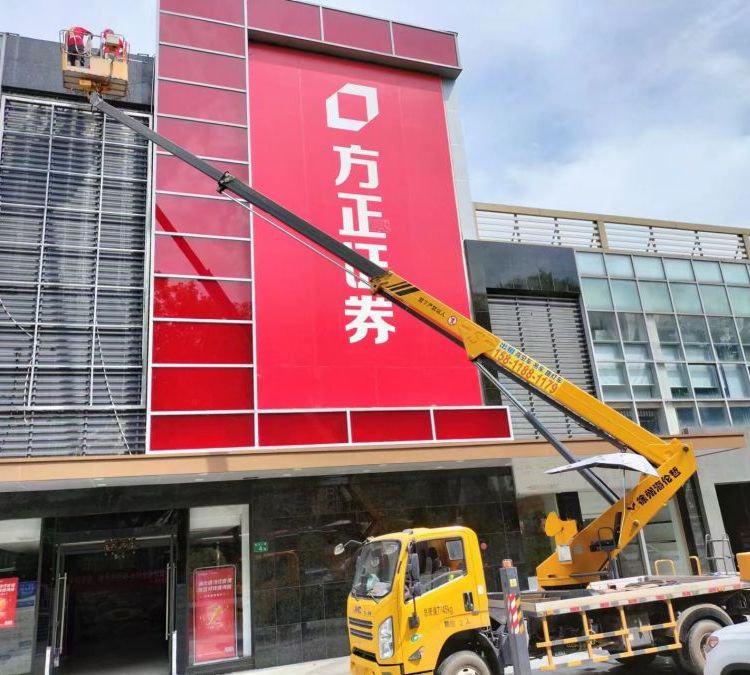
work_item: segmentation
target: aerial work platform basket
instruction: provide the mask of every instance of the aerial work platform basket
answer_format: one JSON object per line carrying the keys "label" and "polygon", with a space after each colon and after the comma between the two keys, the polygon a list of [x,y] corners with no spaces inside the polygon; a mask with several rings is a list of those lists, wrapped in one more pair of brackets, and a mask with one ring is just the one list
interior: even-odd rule
{"label": "aerial work platform basket", "polygon": [[60,35],[61,67],[64,88],[89,96],[93,91],[112,97],[125,97],[128,91],[128,55],[129,47],[123,36],[110,32],[94,35],[88,34],[83,36],[70,30],[61,30]]}

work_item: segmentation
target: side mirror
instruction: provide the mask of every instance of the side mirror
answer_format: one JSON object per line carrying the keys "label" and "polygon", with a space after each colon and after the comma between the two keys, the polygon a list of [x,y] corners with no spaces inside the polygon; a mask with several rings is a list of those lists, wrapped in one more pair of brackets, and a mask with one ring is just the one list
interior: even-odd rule
{"label": "side mirror", "polygon": [[338,556],[344,553],[345,551],[345,545],[341,543],[340,543],[335,546],[334,551],[334,556]]}

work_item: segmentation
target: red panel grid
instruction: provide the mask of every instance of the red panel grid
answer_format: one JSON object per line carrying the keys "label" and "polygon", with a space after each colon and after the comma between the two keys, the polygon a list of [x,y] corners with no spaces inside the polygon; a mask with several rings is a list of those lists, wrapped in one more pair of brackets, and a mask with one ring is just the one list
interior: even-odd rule
{"label": "red panel grid", "polygon": [[352,411],[350,414],[352,443],[361,443],[417,441],[432,441],[432,426],[429,410],[417,410],[401,411]]}
{"label": "red panel grid", "polygon": [[197,415],[153,416],[151,423],[151,450],[158,451],[181,449],[226,448],[249,447],[254,445],[254,421],[252,413],[242,415]]}
{"label": "red panel grid", "polygon": [[246,73],[244,60],[232,57],[187,49],[161,45],[159,49],[158,65],[160,77],[167,77],[242,89],[244,90]]}
{"label": "red panel grid", "polygon": [[156,220],[157,230],[172,233],[187,233],[242,237],[249,237],[249,215],[245,210],[232,202],[203,199],[196,197],[159,194],[156,200]]}
{"label": "red panel grid", "polygon": [[244,23],[244,0],[160,0],[160,9],[227,22],[240,24]]}
{"label": "red panel grid", "polygon": [[346,413],[342,411],[332,412],[286,413],[260,413],[258,421],[259,429],[259,446],[269,446],[337,444],[347,443],[348,439]]}
{"label": "red panel grid", "polygon": [[163,317],[244,320],[252,319],[252,290],[250,282],[218,281],[159,277],[154,280],[154,316]]}
{"label": "red panel grid", "polygon": [[[170,155],[158,155],[156,163],[156,189],[161,190],[194,194],[216,195],[216,182],[178,158]],[[223,162],[209,162],[218,168],[229,171],[243,182],[248,182],[248,169],[246,165]]]}
{"label": "red panel grid", "polygon": [[245,128],[225,126],[224,125],[163,117],[159,117],[158,122],[159,133],[192,152],[201,156],[218,157],[230,160],[247,161],[247,134]]}
{"label": "red panel grid", "polygon": [[458,60],[455,35],[397,23],[393,23],[393,36],[395,52],[398,56],[454,66],[458,66]]}
{"label": "red panel grid", "polygon": [[195,85],[191,85],[161,80],[159,84],[159,113],[179,115],[196,118],[244,125],[246,121],[245,100],[245,93],[223,90]]}
{"label": "red panel grid", "polygon": [[[190,46],[211,51],[227,53],[244,56],[246,33],[244,28],[213,23],[161,13],[159,19],[159,42]],[[209,1],[201,4],[210,5]]]}
{"label": "red panel grid", "polygon": [[309,4],[287,0],[248,0],[248,27],[317,40],[321,40],[320,25],[320,8],[316,5]]}
{"label": "red panel grid", "polygon": [[251,255],[249,242],[191,237],[157,235],[155,239],[154,270],[156,274],[172,274],[251,279]]}
{"label": "red panel grid", "polygon": [[253,408],[253,381],[251,368],[195,367],[162,367],[154,366],[152,373],[152,409],[156,411],[209,410],[244,410]]}
{"label": "red panel grid", "polygon": [[196,323],[186,322],[156,322],[153,328],[153,360],[155,364],[164,363],[184,363],[251,364],[253,359],[252,350],[252,326],[247,324]]}
{"label": "red panel grid", "polygon": [[511,437],[508,411],[504,408],[475,408],[471,409],[446,409],[434,411],[435,427],[437,440],[475,439],[507,439]]}
{"label": "red panel grid", "polygon": [[323,8],[323,25],[325,41],[367,50],[388,53],[392,52],[390,26],[388,21],[331,9]]}

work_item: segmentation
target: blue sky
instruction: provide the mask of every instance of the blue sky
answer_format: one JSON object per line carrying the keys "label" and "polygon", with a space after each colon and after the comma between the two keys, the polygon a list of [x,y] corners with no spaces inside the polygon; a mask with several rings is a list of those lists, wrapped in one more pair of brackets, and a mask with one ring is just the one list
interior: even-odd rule
{"label": "blue sky", "polygon": [[[750,3],[744,0],[614,0],[604,3],[587,0],[464,0],[325,0],[325,5],[458,32],[463,71],[458,84],[473,199],[482,201],[744,226],[750,225],[750,43]],[[107,24],[126,34],[135,51],[154,53],[156,0],[62,3],[57,0],[33,0],[23,3],[1,0],[3,7],[0,29],[34,37],[56,39],[58,29],[79,22],[97,31]]]}

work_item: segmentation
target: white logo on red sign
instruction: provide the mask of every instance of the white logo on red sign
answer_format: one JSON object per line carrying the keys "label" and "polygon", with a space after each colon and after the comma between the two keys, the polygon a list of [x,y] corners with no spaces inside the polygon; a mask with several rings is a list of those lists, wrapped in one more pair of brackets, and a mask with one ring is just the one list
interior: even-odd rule
{"label": "white logo on red sign", "polygon": [[[335,179],[335,186],[344,188],[336,194],[341,202],[341,226],[338,233],[348,239],[342,242],[385,269],[388,265],[383,256],[387,251],[386,233],[382,228],[382,197],[375,192],[380,186],[378,159],[381,153],[375,149],[367,149],[358,144],[333,144],[333,150],[338,156],[338,173]],[[351,266],[347,265],[347,285],[361,293],[350,296],[345,300],[344,316],[349,319],[345,327],[349,342],[353,344],[370,337],[375,344],[385,344],[396,328],[386,321],[393,317],[392,303],[384,298],[372,296],[366,276],[355,272]],[[364,85],[348,83],[326,99],[327,126],[332,129],[354,132],[360,131],[379,114],[377,89]],[[342,97],[360,97],[364,104],[364,120],[350,113],[342,114]]]}

